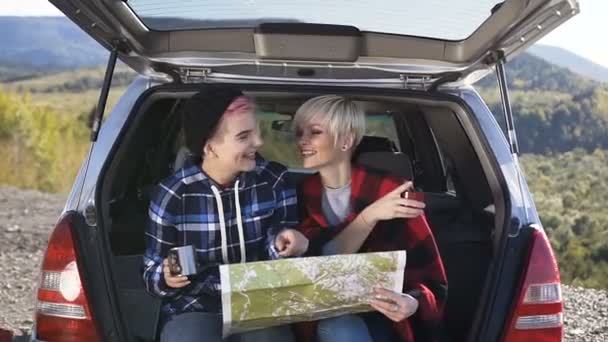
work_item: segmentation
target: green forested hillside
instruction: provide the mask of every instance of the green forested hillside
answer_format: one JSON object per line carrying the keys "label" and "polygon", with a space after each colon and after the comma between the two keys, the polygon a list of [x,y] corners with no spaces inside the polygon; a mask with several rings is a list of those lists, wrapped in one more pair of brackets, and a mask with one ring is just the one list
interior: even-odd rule
{"label": "green forested hillside", "polygon": [[[99,65],[98,67],[86,68],[57,72],[50,72],[37,76],[29,76],[18,80],[2,82],[0,88],[10,93],[23,94],[28,94],[33,104],[39,105],[50,108],[59,113],[68,113],[74,115],[81,115],[91,110],[97,103],[104,77],[105,67]],[[116,67],[112,82],[112,87],[109,95],[107,108],[111,109],[123,93],[127,86],[135,77],[137,73],[120,63]]]}
{"label": "green forested hillside", "polygon": [[608,288],[608,150],[595,150],[591,154],[579,148],[570,152],[548,155],[538,155],[526,154],[521,159],[523,168],[542,222],[558,257],[562,280],[567,283],[573,283],[590,287]]}
{"label": "green forested hillside", "polygon": [[[33,77],[29,77],[14,81],[4,81],[4,88],[10,91],[22,93],[27,92],[35,94],[48,93],[82,92],[90,90],[98,90],[102,87],[105,70],[104,66],[85,68],[57,72],[53,72]],[[114,71],[111,85],[125,87],[135,78],[136,73],[122,63],[118,63]]]}
{"label": "green forested hillside", "polygon": [[[507,63],[508,82],[518,139],[523,156],[521,161],[541,219],[557,255],[563,281],[591,287],[608,288],[608,100],[608,88],[606,84],[583,78],[564,68],[558,67],[532,55],[524,54]],[[490,75],[475,85],[503,127],[503,115],[495,75]]]}
{"label": "green forested hillside", "polygon": [[[512,90],[518,90],[553,91],[567,93],[574,91],[584,90],[602,84],[598,82],[582,77],[565,68],[554,65],[542,59],[526,53],[524,53],[507,62],[506,66],[508,86]],[[475,85],[484,88],[495,87],[496,81],[495,76],[487,76]]]}
{"label": "green forested hillside", "polygon": [[5,61],[3,62],[0,61],[0,82],[4,82],[14,80],[19,80],[23,78],[32,78],[37,77],[43,75],[47,73],[43,68],[33,67],[35,66],[14,63]]}
{"label": "green forested hillside", "polygon": [[[583,78],[566,69],[552,65],[539,58],[524,53],[507,64],[508,81],[519,142],[521,151],[528,153],[544,153],[569,151],[575,148],[582,148],[589,152],[597,148],[608,148],[608,85]],[[501,124],[503,119],[499,96],[494,75],[489,75],[476,86]]]}

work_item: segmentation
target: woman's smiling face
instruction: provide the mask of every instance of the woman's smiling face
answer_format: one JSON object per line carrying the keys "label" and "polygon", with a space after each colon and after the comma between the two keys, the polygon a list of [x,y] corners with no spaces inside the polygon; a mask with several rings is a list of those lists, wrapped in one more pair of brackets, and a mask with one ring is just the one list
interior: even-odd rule
{"label": "woman's smiling face", "polygon": [[257,151],[262,145],[263,142],[260,136],[260,130],[254,112],[254,107],[246,98],[242,97],[237,99],[231,104],[222,118],[215,133],[209,143],[213,151],[215,157],[213,162],[218,164],[221,168],[231,175],[243,172],[250,171],[255,168],[255,155]]}
{"label": "woman's smiling face", "polygon": [[313,117],[311,121],[307,122],[296,128],[296,137],[298,146],[303,162],[303,168],[319,169],[332,163],[340,159],[341,149],[335,143],[335,139],[321,121]]}
{"label": "woman's smiling face", "polygon": [[300,106],[296,112],[294,118],[296,139],[303,161],[303,167],[315,169],[319,171],[326,167],[340,166],[344,163],[349,163],[354,149],[365,132],[365,113],[357,103],[346,98],[335,95],[324,95],[309,99]]}

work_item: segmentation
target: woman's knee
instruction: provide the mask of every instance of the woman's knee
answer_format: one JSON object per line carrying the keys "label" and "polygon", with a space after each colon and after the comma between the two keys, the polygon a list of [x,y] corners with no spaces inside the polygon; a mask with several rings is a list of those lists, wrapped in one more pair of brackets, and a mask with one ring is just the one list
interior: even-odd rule
{"label": "woman's knee", "polygon": [[357,315],[343,315],[336,317],[330,318],[319,321],[319,324],[317,328],[317,334],[320,342],[333,341],[344,341],[355,342],[372,341],[366,324],[363,318]]}
{"label": "woman's knee", "polygon": [[164,325],[161,334],[161,342],[197,342],[199,341],[222,342],[222,330],[221,320],[219,316],[215,314],[195,312],[177,315]]}

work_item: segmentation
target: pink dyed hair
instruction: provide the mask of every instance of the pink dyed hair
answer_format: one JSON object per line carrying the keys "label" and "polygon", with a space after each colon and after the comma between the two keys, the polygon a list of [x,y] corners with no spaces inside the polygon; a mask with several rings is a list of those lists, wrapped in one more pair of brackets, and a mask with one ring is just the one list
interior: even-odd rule
{"label": "pink dyed hair", "polygon": [[246,96],[239,96],[232,101],[224,113],[224,115],[229,115],[253,111],[255,107],[255,103],[252,99]]}

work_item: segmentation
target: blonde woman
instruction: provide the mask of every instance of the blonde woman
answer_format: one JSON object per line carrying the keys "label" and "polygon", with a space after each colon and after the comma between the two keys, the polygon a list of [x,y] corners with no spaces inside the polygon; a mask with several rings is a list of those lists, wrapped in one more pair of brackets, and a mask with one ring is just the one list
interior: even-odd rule
{"label": "blonde woman", "polygon": [[[447,287],[445,273],[435,242],[423,213],[424,203],[409,199],[402,198],[401,194],[414,186],[411,182],[351,164],[352,154],[365,133],[365,113],[357,103],[341,96],[327,95],[309,99],[296,112],[294,122],[298,146],[302,156],[304,167],[318,170],[316,174],[303,181],[299,190],[299,201],[306,209],[299,228],[309,240],[308,255],[321,254],[339,254],[406,249],[408,256],[403,293],[396,293],[387,289],[374,289],[375,297],[369,302],[376,312],[358,315],[346,315],[320,321],[315,330],[308,328],[308,334],[316,332],[317,341],[346,341],[350,342],[387,341],[436,341],[445,300]],[[288,249],[294,249],[294,255],[298,251],[297,244],[291,244]]]}

